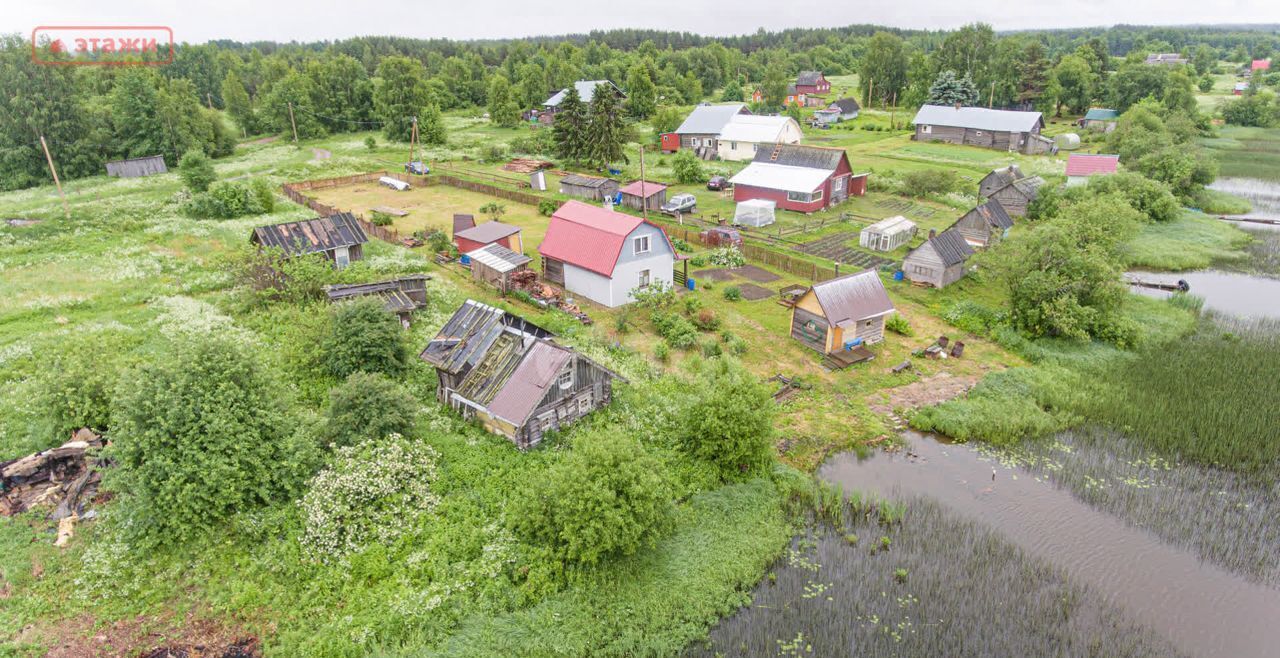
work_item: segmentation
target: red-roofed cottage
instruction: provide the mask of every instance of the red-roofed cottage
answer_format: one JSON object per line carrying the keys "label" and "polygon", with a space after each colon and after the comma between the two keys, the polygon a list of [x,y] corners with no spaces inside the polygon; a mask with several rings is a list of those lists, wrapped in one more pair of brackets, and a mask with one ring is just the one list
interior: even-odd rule
{"label": "red-roofed cottage", "polygon": [[634,216],[575,201],[568,201],[553,214],[539,252],[543,259],[543,275],[548,281],[563,286],[566,290],[608,307],[616,307],[633,301],[633,291],[661,281],[671,285],[676,254],[665,233],[659,227]]}
{"label": "red-roofed cottage", "polygon": [[1085,154],[1071,153],[1068,158],[1066,166],[1067,186],[1085,185],[1090,177],[1100,175],[1109,175],[1117,172],[1119,155],[1091,154]]}
{"label": "red-roofed cottage", "polygon": [[520,227],[496,221],[489,221],[454,233],[454,242],[460,253],[464,254],[484,247],[491,244],[498,244],[517,253],[523,253],[523,246]]}
{"label": "red-roofed cottage", "polygon": [[1250,72],[1253,74],[1269,72],[1271,64],[1271,59],[1260,59],[1258,60],[1252,60]]}

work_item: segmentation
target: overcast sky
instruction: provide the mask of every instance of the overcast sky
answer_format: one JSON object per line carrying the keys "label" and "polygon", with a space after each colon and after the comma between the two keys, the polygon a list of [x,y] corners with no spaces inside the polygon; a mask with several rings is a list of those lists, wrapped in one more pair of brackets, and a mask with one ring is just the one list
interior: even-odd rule
{"label": "overcast sky", "polygon": [[866,22],[908,28],[953,28],[976,20],[991,23],[997,29],[1013,29],[1134,24],[1240,23],[1280,23],[1280,0],[1056,0],[890,0],[870,3],[817,0],[339,0],[218,0],[214,2],[145,0],[0,0],[0,31],[29,34],[38,25],[165,25],[173,28],[176,40],[196,43],[214,39],[298,41],[327,40],[366,35],[388,35],[461,39],[561,34],[613,28],[657,28],[720,36],[796,27],[837,26]]}

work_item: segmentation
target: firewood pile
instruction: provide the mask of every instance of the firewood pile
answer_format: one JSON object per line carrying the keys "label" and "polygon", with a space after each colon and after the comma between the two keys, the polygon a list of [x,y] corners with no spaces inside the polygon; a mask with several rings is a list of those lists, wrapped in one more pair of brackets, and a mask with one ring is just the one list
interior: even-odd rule
{"label": "firewood pile", "polygon": [[420,239],[412,236],[401,237],[401,243],[406,247],[411,248],[415,248],[423,246],[424,242]]}
{"label": "firewood pile", "polygon": [[92,451],[103,446],[103,439],[91,430],[84,428],[75,433],[71,440],[61,446],[9,461],[0,463],[0,516],[11,516],[34,508],[47,506],[54,508],[47,518],[60,522],[59,542],[62,538],[64,521],[84,516],[83,504],[95,496],[101,477]]}
{"label": "firewood pile", "polygon": [[584,324],[589,325],[593,322],[590,317],[581,310],[578,305],[565,299],[559,289],[551,285],[543,283],[537,279],[537,273],[532,270],[522,270],[510,274],[510,285],[512,290],[519,290],[527,294],[541,305],[558,309],[572,315]]}
{"label": "firewood pile", "polygon": [[504,170],[519,173],[529,174],[542,169],[549,169],[555,165],[550,161],[522,158],[516,158],[501,167]]}

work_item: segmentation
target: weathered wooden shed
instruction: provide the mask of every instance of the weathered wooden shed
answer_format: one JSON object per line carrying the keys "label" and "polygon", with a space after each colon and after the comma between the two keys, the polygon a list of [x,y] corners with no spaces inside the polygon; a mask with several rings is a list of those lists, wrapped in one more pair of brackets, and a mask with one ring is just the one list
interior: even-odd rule
{"label": "weathered wooden shed", "polygon": [[1015,181],[1027,177],[1016,164],[1011,164],[1005,167],[994,169],[979,181],[979,199],[987,199],[996,191]]}
{"label": "weathered wooden shed", "polygon": [[659,211],[666,201],[666,195],[667,185],[650,181],[635,181],[620,189],[622,205],[642,211],[646,206],[650,210]]}
{"label": "weathered wooden shed", "polygon": [[903,216],[894,216],[879,221],[862,229],[859,235],[860,246],[877,251],[891,251],[911,241],[917,232],[917,227],[915,223]]}
{"label": "weathered wooden shed", "polygon": [[115,161],[105,162],[106,171],[108,176],[126,178],[150,176],[167,172],[166,164],[162,155],[149,156]]}
{"label": "weathered wooden shed", "polygon": [[968,211],[950,227],[957,230],[972,247],[982,248],[991,246],[1003,239],[1014,222],[1001,203],[994,198]]}
{"label": "weathered wooden shed", "polygon": [[561,194],[598,201],[615,198],[620,188],[620,183],[614,179],[594,177],[578,174],[569,174],[562,178],[559,190]]}
{"label": "weathered wooden shed", "polygon": [[990,195],[991,199],[998,200],[1010,217],[1025,217],[1029,205],[1038,197],[1039,189],[1044,185],[1045,181],[1037,175],[1017,180],[997,190]]}
{"label": "weathered wooden shed", "polygon": [[1040,112],[1026,112],[999,110],[975,107],[958,107],[931,105],[923,105],[914,118],[915,132],[913,139],[920,141],[937,141],[1032,154],[1046,152],[1052,149],[1052,140],[1044,140],[1039,138],[1044,122]]}
{"label": "weathered wooden shed", "polygon": [[465,254],[470,262],[470,267],[473,279],[490,284],[505,294],[510,290],[511,275],[522,270],[527,270],[532,258],[516,252],[500,244],[492,243]]}
{"label": "weathered wooden shed", "polygon": [[885,318],[895,310],[876,271],[868,269],[816,284],[798,297],[792,309],[791,336],[805,345],[825,355],[839,355],[837,361],[852,362],[869,358],[869,354],[853,357],[841,354],[883,340]]}
{"label": "weathered wooden shed", "polygon": [[337,303],[361,297],[374,296],[384,300],[385,308],[398,316],[405,327],[409,327],[411,313],[427,304],[426,281],[432,277],[425,274],[414,274],[391,280],[370,283],[330,285],[324,288],[330,303]]}
{"label": "weathered wooden shed", "polygon": [[350,262],[361,260],[363,256],[362,245],[369,240],[358,220],[350,213],[340,213],[326,217],[283,223],[255,228],[250,238],[250,242],[264,248],[276,248],[281,250],[286,258],[316,253],[323,254],[338,270],[346,267]]}
{"label": "weathered wooden shed", "polygon": [[420,358],[435,367],[439,381],[437,399],[492,432],[508,437],[521,450],[537,445],[548,431],[564,428],[610,401],[615,373],[571,349],[555,343],[551,333],[501,309],[467,299],[421,353]]}
{"label": "weathered wooden shed", "polygon": [[1114,130],[1118,124],[1119,112],[1113,109],[1103,108],[1091,108],[1086,113],[1080,122],[1082,128],[1104,132],[1110,132]]}
{"label": "weathered wooden shed", "polygon": [[962,234],[954,227],[934,235],[932,231],[930,237],[922,244],[908,253],[903,262],[903,272],[910,281],[941,288],[962,278],[966,273],[965,265],[967,260],[974,252]]}
{"label": "weathered wooden shed", "polygon": [[489,221],[454,233],[454,243],[459,252],[463,254],[479,249],[490,244],[499,244],[518,253],[523,253],[523,245],[520,227],[496,221]]}

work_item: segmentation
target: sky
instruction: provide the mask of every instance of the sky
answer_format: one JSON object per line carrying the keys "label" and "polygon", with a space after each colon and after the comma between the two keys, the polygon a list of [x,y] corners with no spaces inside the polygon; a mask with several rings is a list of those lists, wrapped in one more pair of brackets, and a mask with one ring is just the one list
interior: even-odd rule
{"label": "sky", "polygon": [[975,21],[989,22],[998,30],[1134,24],[1247,23],[1280,23],[1280,0],[1060,0],[1050,3],[1040,0],[897,0],[868,3],[821,0],[635,0],[629,2],[593,0],[373,0],[219,0],[215,2],[143,0],[0,0],[0,32],[29,34],[40,25],[163,25],[173,28],[177,42],[199,43],[212,39],[296,41],[334,40],[356,36],[381,35],[452,39],[501,38],[586,32],[594,29],[645,28],[686,31],[712,36],[725,36],[794,27],[816,27],[868,23],[907,28],[952,28]]}

